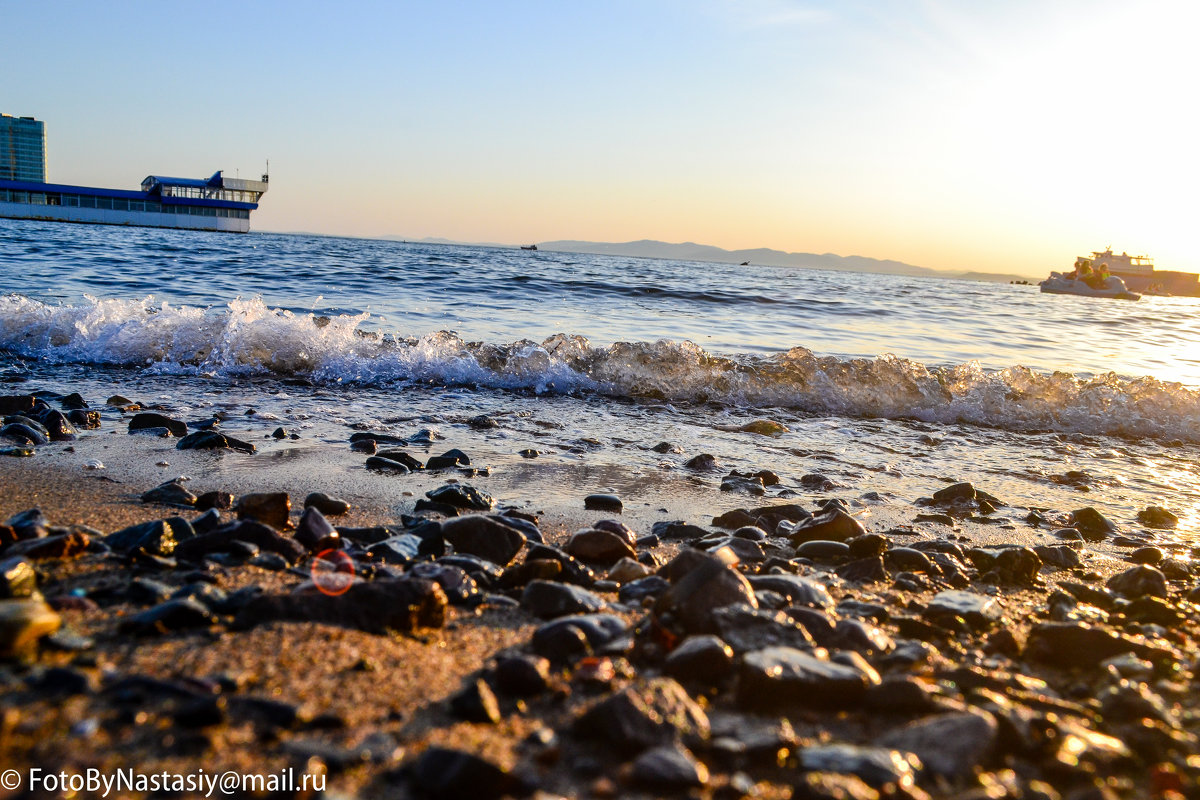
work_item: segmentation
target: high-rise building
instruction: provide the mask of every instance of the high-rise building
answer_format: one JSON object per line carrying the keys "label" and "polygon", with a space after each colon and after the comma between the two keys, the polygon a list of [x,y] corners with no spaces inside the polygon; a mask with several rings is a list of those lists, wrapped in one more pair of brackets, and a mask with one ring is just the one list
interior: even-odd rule
{"label": "high-rise building", "polygon": [[6,114],[0,114],[0,179],[45,182],[45,142],[44,123],[31,117],[16,117]]}

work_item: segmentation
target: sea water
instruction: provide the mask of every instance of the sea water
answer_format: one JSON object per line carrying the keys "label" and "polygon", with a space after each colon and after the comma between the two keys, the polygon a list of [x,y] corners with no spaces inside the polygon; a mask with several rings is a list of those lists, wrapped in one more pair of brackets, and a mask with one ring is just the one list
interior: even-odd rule
{"label": "sea water", "polygon": [[[686,458],[708,451],[728,470],[773,470],[783,478],[773,495],[808,499],[800,476],[819,472],[837,484],[828,494],[851,497],[869,492],[911,501],[952,480],[970,480],[1013,505],[1068,510],[1091,504],[1127,527],[1147,504],[1165,505],[1183,518],[1176,537],[1191,542],[1200,520],[1200,299],[1147,297],[1136,303],[1039,294],[1036,287],[944,279],[299,235],[236,235],[0,220],[0,378],[19,390],[80,390],[95,404],[114,392],[162,402],[182,413],[251,408],[250,421],[302,431],[308,442],[342,447],[352,428],[383,428],[404,435],[431,424],[465,432],[478,415],[492,416],[501,426],[476,432],[477,446],[504,470],[524,469],[519,451],[537,449],[540,457],[584,466],[628,494],[652,493],[657,478],[686,474]],[[720,475],[695,481],[715,491]]]}

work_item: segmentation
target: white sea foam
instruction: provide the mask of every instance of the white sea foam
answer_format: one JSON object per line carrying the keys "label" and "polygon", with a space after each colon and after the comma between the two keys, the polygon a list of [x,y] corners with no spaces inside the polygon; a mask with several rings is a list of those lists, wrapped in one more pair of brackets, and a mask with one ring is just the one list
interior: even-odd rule
{"label": "white sea foam", "polygon": [[452,333],[434,332],[413,339],[364,329],[369,313],[324,317],[269,308],[259,299],[237,299],[224,307],[208,309],[157,302],[89,298],[79,305],[51,305],[16,294],[0,298],[0,350],[46,363],[135,366],[157,374],[306,377],[319,384],[386,384],[404,382],[453,386],[478,386],[545,393],[593,393],[685,403],[714,402],[748,408],[784,407],[831,415],[920,419],[932,422],[977,424],[1022,432],[1043,430],[1200,441],[1200,391],[1151,378],[1083,377],[1063,373],[1043,374],[1018,366],[991,372],[974,363],[938,368],[888,355],[872,359],[822,358],[801,347],[771,356],[717,356],[690,342],[620,342],[608,347],[592,347],[583,337],[559,334],[541,342],[469,343]]}

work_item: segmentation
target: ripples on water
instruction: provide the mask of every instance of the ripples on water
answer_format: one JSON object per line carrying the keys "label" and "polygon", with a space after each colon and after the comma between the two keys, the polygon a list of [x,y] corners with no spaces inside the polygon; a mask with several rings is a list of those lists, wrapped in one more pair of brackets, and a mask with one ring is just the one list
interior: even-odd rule
{"label": "ripples on water", "polygon": [[[1200,331],[1194,299],[1146,298],[1136,303],[1041,295],[1034,287],[824,271],[272,234],[239,235],[0,221],[0,369],[53,382],[83,364],[115,369],[120,381],[143,381],[152,391],[252,378],[269,406],[270,380],[303,378],[320,391],[350,391],[368,417],[393,402],[398,388],[430,414],[456,399],[433,387],[474,386],[466,405],[522,409],[626,441],[632,425],[639,437],[678,440],[693,452],[726,445],[734,462],[759,468],[829,471],[862,490],[883,486],[912,497],[966,471],[1030,504],[1047,495],[1110,506],[1126,515],[1152,501],[1173,505],[1190,520],[1200,424]],[[715,425],[758,415],[782,420],[793,430],[779,440],[757,441],[720,431]],[[1054,482],[1053,476],[1081,468],[1097,476],[1093,496]],[[596,413],[617,401],[615,418]]]}

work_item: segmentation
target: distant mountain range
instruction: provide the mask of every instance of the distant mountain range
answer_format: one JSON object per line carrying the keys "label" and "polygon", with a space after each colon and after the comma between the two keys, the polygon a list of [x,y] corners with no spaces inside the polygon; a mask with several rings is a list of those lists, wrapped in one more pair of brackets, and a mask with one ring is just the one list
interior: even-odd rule
{"label": "distant mountain range", "polygon": [[[740,264],[746,262],[756,265],[848,271],[921,277],[952,278],[1005,283],[1016,280],[1030,280],[1027,275],[932,269],[897,261],[858,256],[841,256],[836,254],[792,253],[766,248],[731,250],[691,242],[671,243],[654,240],[642,240],[619,243],[611,243],[569,240],[537,242],[539,250],[675,260]],[[408,241],[430,244],[466,244],[489,247],[513,247],[494,243],[468,243],[439,238],[429,237],[420,240],[404,239]],[[402,240],[397,236],[386,236],[391,240]]]}

